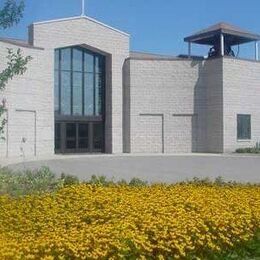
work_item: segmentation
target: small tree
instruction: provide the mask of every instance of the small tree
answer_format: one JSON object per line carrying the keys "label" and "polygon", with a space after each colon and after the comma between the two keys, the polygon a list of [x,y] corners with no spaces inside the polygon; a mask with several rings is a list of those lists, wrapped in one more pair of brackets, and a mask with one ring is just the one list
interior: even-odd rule
{"label": "small tree", "polygon": [[[7,50],[8,53],[6,57],[7,59],[7,68],[0,72],[0,91],[5,90],[7,83],[15,76],[24,74],[27,68],[26,67],[27,63],[31,60],[31,56],[23,57],[22,55],[21,48],[15,51],[9,48]],[[18,4],[16,0],[5,0],[3,7],[0,10],[0,29],[4,30],[18,24],[20,20],[23,16],[24,6],[24,2],[25,1],[21,0]],[[6,119],[4,118],[4,114],[6,111],[5,101],[4,98],[0,104],[0,139],[3,139],[4,128],[6,123]]]}

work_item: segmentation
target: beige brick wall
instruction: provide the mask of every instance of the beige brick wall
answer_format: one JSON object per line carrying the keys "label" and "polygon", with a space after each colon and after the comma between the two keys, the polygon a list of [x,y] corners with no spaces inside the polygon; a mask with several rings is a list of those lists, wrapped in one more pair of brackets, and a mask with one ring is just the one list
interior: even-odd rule
{"label": "beige brick wall", "polygon": [[[53,92],[53,78],[49,68],[53,66],[53,61],[46,59],[46,54],[45,50],[34,49],[30,48],[20,48],[24,56],[30,55],[33,59],[29,62],[27,71],[24,75],[14,77],[8,84],[5,91],[0,94],[0,101],[4,98],[7,100],[7,114],[8,120],[5,132],[5,141],[0,141],[0,157],[15,157],[20,156],[24,153],[25,157],[37,155],[54,154],[54,141]],[[12,48],[13,50],[17,50],[17,46],[8,43],[0,42],[0,72],[7,66],[7,61],[5,57],[7,56],[7,48]],[[22,138],[26,138],[26,142],[22,144]]]}
{"label": "beige brick wall", "polygon": [[[199,60],[155,59],[141,59],[131,58],[126,61],[125,68],[125,78],[127,79],[124,87],[125,97],[124,95],[125,109],[124,140],[126,140],[125,151],[134,153],[143,152],[151,153],[161,151],[167,153],[190,152],[222,152],[222,116],[221,112],[222,88],[222,64],[221,59],[217,59],[204,61]],[[149,124],[143,122],[143,115],[152,116],[158,119]],[[154,146],[150,145],[151,140],[154,140]]]}
{"label": "beige brick wall", "polygon": [[[260,62],[229,58],[224,58],[223,64],[224,86],[223,94],[224,98],[224,152],[233,152],[236,148],[250,147],[254,147],[258,141],[260,143]],[[237,140],[237,114],[251,114],[251,140],[243,141]]]}
{"label": "beige brick wall", "polygon": [[205,137],[206,143],[205,152],[222,153],[223,151],[223,58],[214,59],[206,60],[202,71],[201,76],[206,89],[206,109],[200,112],[204,114],[205,122],[206,135]]}

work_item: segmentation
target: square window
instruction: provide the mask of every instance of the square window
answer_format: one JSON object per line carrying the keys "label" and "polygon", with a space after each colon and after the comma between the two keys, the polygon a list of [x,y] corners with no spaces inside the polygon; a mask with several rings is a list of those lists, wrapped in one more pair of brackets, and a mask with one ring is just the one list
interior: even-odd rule
{"label": "square window", "polygon": [[237,139],[242,140],[250,140],[251,138],[251,115],[246,115],[238,114],[237,117]]}

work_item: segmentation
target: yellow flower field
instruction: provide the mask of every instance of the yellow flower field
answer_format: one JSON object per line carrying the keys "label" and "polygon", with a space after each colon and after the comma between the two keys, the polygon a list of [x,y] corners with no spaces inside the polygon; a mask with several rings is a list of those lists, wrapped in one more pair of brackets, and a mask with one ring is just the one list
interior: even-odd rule
{"label": "yellow flower field", "polygon": [[144,187],[116,186],[105,187],[82,184],[63,188],[53,194],[33,195],[17,198],[5,196],[0,196],[0,259],[121,259],[173,259],[195,257],[204,259],[208,252],[214,252],[231,248],[244,241],[251,239],[256,231],[260,229],[260,187],[246,186],[223,187],[215,185],[206,185],[180,184],[168,186],[164,185],[156,185]]}

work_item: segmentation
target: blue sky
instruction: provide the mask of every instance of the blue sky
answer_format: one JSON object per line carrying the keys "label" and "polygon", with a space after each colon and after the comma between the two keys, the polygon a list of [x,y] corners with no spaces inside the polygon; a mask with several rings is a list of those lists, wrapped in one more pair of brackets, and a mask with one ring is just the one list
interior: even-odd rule
{"label": "blue sky", "polygon": [[[131,50],[135,50],[165,54],[171,54],[175,55],[187,52],[187,47],[183,40],[183,38],[199,30],[218,22],[223,21],[236,25],[253,32],[260,33],[260,0],[219,0],[215,1],[209,0],[86,0],[86,14],[102,22],[131,34]],[[24,17],[19,25],[11,29],[0,32],[0,35],[10,37],[27,39],[27,25],[33,22],[79,15],[81,12],[81,0],[25,0],[26,7]],[[241,47],[241,56],[253,56],[253,45],[249,44]],[[193,49],[195,54],[206,54],[207,50],[197,47]],[[3,4],[4,0],[0,0],[0,6]]]}

